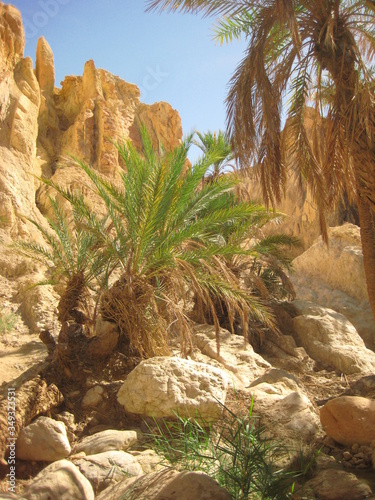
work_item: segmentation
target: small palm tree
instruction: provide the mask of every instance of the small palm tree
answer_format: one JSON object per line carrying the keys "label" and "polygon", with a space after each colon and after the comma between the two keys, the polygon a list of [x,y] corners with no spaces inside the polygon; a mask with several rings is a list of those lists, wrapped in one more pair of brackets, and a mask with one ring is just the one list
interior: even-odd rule
{"label": "small palm tree", "polygon": [[[375,45],[375,6],[373,1],[347,0],[284,1],[220,0],[148,0],[149,9],[157,8],[224,16],[218,25],[217,36],[220,41],[230,41],[245,34],[249,42],[247,52],[230,81],[227,103],[228,129],[241,165],[246,167],[253,162],[259,166],[258,173],[266,203],[276,204],[283,196],[289,165],[297,172],[302,185],[307,181],[311,187],[319,209],[323,235],[326,239],[325,214],[329,208],[338,203],[348,194],[358,205],[365,273],[370,303],[375,318],[375,118],[373,64]],[[309,132],[306,127],[305,104],[313,104],[326,121],[324,140],[320,141],[319,118]],[[289,118],[289,136],[283,144],[281,133],[281,112]],[[285,161],[285,145],[290,162]],[[285,106],[286,97],[290,97],[287,110]]]}
{"label": "small palm tree", "polygon": [[[72,227],[67,226],[61,213],[59,226],[53,226],[59,235],[59,244],[45,232],[52,253],[35,246],[35,252],[63,267],[65,274],[70,277],[84,272],[85,284],[89,278],[108,277],[114,272],[120,277],[100,297],[100,313],[105,320],[115,322],[131,351],[143,358],[168,353],[168,335],[176,331],[180,333],[182,350],[189,350],[191,322],[189,312],[195,302],[203,316],[209,315],[219,333],[219,321],[214,300],[224,303],[232,325],[235,315],[242,320],[244,335],[247,335],[248,319],[253,318],[269,327],[274,327],[274,319],[259,295],[246,288],[236,265],[236,259],[247,259],[253,262],[255,248],[245,248],[244,240],[259,235],[260,227],[278,216],[268,212],[264,207],[248,202],[237,202],[234,193],[236,182],[232,176],[221,176],[214,183],[201,187],[201,179],[209,170],[218,154],[212,150],[186,171],[186,160],[191,141],[183,144],[171,152],[156,153],[144,127],[141,132],[143,149],[140,154],[130,142],[116,146],[126,168],[117,183],[100,176],[94,170],[80,162],[80,166],[92,183],[94,193],[105,207],[106,213],[102,218],[90,208],[81,195],[66,190],[48,180],[44,180],[71,204],[73,214]],[[61,256],[60,245],[65,243],[67,235],[76,250],[74,255],[78,263],[72,268],[65,264],[65,253]],[[82,266],[78,264],[80,241],[85,239],[87,259],[99,273],[86,275],[87,262]],[[292,239],[285,237],[282,244],[292,244]],[[54,203],[58,215],[58,205]]]}
{"label": "small palm tree", "polygon": [[[69,214],[62,209],[58,200],[50,197],[50,201],[53,217],[47,218],[48,228],[32,219],[28,219],[38,230],[45,239],[46,245],[20,240],[14,245],[18,252],[47,266],[49,277],[44,281],[36,284],[43,285],[48,284],[57,285],[62,289],[61,296],[58,306],[58,319],[62,323],[71,319],[80,324],[91,324],[94,320],[95,298],[107,285],[109,273],[108,262],[102,251],[98,247],[92,234],[85,230],[82,224],[83,218],[80,211],[74,210]],[[82,195],[74,195],[77,206],[83,203]]]}
{"label": "small palm tree", "polygon": [[217,157],[214,161],[213,166],[213,171],[210,177],[214,180],[228,167],[231,165],[231,161],[234,157],[231,144],[227,135],[223,131],[219,130],[218,133],[209,131],[204,134],[198,131],[195,132],[199,140],[193,139],[192,143],[200,149],[204,154],[208,154],[211,151],[216,151]]}

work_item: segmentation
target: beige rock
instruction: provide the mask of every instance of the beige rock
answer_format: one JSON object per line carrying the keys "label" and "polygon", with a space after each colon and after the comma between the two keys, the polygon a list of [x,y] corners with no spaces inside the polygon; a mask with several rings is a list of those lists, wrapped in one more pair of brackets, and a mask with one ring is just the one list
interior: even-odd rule
{"label": "beige rock", "polygon": [[98,385],[94,387],[93,387],[87,391],[82,401],[82,407],[85,408],[93,408],[97,407],[103,402],[103,398],[104,390],[102,386]]}
{"label": "beige rock", "polygon": [[345,315],[353,324],[368,347],[375,349],[375,323],[368,300],[363,263],[360,234],[359,228],[351,224],[329,229],[329,248],[322,242],[321,238],[316,241],[313,246],[293,261],[293,267],[294,271],[291,278],[299,298],[303,300],[308,300],[332,309]]}
{"label": "beige rock", "polygon": [[375,356],[374,352],[368,349],[354,327],[345,316],[330,309],[324,308],[308,302],[296,300],[292,303],[295,308],[297,316],[293,319],[294,332],[298,343],[303,346],[310,357],[319,362],[340,372],[348,374],[357,373],[372,373],[375,369]]}
{"label": "beige rock", "polygon": [[341,470],[327,469],[318,473],[316,477],[306,483],[306,489],[311,489],[314,493],[314,498],[318,498],[322,500],[361,500],[367,498],[369,498],[372,492],[370,487],[366,484],[362,482],[353,474]]}
{"label": "beige rock", "polygon": [[175,417],[175,413],[207,421],[215,421],[220,418],[225,400],[228,381],[226,374],[220,369],[190,360],[172,357],[155,357],[143,361],[128,375],[118,394],[117,398],[127,411],[145,416],[162,417]]}
{"label": "beige rock", "polygon": [[350,446],[356,443],[363,445],[368,445],[375,440],[375,401],[369,399],[356,396],[341,396],[327,402],[320,410],[320,418],[322,426],[325,432],[337,442],[344,445]]}
{"label": "beige rock", "polygon": [[36,77],[40,87],[41,92],[45,94],[52,94],[54,89],[55,79],[54,60],[52,51],[48,43],[43,36],[38,39],[36,54],[36,64],[35,71]]}
{"label": "beige rock", "polygon": [[19,459],[41,461],[55,461],[66,457],[70,454],[71,450],[70,444],[68,440],[64,423],[60,421],[56,421],[48,417],[42,416],[19,432],[16,443],[16,454]]}
{"label": "beige rock", "polygon": [[312,437],[319,432],[319,419],[312,404],[294,376],[283,370],[277,369],[271,369],[261,377],[253,382],[248,389],[254,398],[255,404],[256,414],[260,415],[270,437],[279,439],[281,430],[283,439],[296,440],[300,442],[311,442]]}
{"label": "beige rock", "polygon": [[110,429],[85,437],[78,443],[74,446],[74,453],[84,452],[88,455],[92,455],[114,450],[126,451],[134,444],[137,442],[137,435],[136,431],[125,430],[125,431],[114,430]]}
{"label": "beige rock", "polygon": [[22,314],[23,319],[32,332],[39,332],[46,329],[57,334],[60,328],[60,323],[57,321],[55,311],[60,298],[51,285],[36,287],[32,286],[36,283],[43,280],[43,273],[35,273],[30,275],[26,280],[19,280],[20,285],[18,299],[22,301],[20,309]]}
{"label": "beige rock", "polygon": [[160,457],[154,450],[150,449],[142,451],[135,450],[130,452],[134,458],[140,465],[142,469],[145,474],[156,472],[164,468],[168,462],[167,462],[165,458]]}
{"label": "beige rock", "polygon": [[18,61],[23,57],[25,42],[24,32],[21,15],[18,9],[17,9],[11,5],[6,5],[2,2],[0,2],[0,69],[7,68],[13,68]]}
{"label": "beige rock", "polygon": [[124,497],[128,500],[193,500],[230,500],[231,498],[228,492],[219,486],[214,480],[204,473],[183,471],[179,472],[165,468],[164,470],[134,479],[125,480],[114,486],[108,488],[97,496],[97,500],[117,500]]}
{"label": "beige rock", "polygon": [[[194,329],[193,342],[198,348],[202,355],[195,352],[194,359],[219,367],[225,371],[230,379],[233,386],[237,389],[242,389],[249,385],[252,381],[264,374],[271,366],[264,358],[255,352],[249,343],[245,343],[242,336],[232,335],[229,331],[222,328],[220,330],[220,355],[217,354],[216,338],[215,327],[211,325],[196,325]],[[214,359],[218,363],[211,363]]]}
{"label": "beige rock", "polygon": [[67,460],[62,460],[52,463],[44,469],[33,479],[31,483],[22,495],[28,500],[49,500],[53,499],[66,500],[94,500],[95,496],[91,484],[81,473],[77,467]]}
{"label": "beige rock", "polygon": [[360,301],[367,301],[368,298],[363,263],[363,258],[361,246],[360,232],[358,226],[351,224],[346,224],[340,227],[330,228],[329,233],[329,247],[319,238],[305,253],[293,260],[293,266],[296,272],[301,273],[303,272],[306,277],[318,277],[332,288],[336,288],[341,290]]}
{"label": "beige rock", "polygon": [[90,482],[96,494],[97,493],[110,486],[128,477],[138,476],[143,475],[143,471],[141,465],[136,461],[132,455],[123,451],[109,451],[106,452],[88,456],[75,460],[74,463],[80,471]]}

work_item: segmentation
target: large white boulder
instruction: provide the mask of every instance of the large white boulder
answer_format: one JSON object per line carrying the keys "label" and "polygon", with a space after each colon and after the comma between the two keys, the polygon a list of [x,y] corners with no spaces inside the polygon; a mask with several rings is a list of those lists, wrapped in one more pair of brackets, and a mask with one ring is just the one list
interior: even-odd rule
{"label": "large white boulder", "polygon": [[273,438],[279,439],[281,429],[283,439],[309,443],[314,435],[320,431],[319,418],[311,402],[295,377],[284,370],[273,368],[261,377],[253,382],[248,389],[254,399],[255,405],[255,413],[261,416],[261,420],[269,436]]}
{"label": "large white boulder", "polygon": [[304,301],[297,300],[292,303],[297,314],[292,321],[297,341],[303,346],[310,357],[326,366],[345,374],[362,373],[373,373],[375,369],[375,353],[367,348],[355,328],[345,316],[333,310]]}
{"label": "large white boulder", "polygon": [[63,422],[54,420],[48,417],[41,416],[35,421],[20,431],[16,443],[16,452],[17,458],[25,460],[46,461],[54,461],[62,459],[66,457],[70,454],[71,450],[70,444],[68,439],[65,425]]}
{"label": "large white boulder", "polygon": [[228,379],[225,373],[221,369],[194,361],[175,357],[155,357],[142,361],[128,376],[117,395],[119,403],[123,405],[126,411],[144,416],[161,417],[175,417],[176,413],[184,416],[206,421],[215,421],[220,418],[225,400],[228,383]]}

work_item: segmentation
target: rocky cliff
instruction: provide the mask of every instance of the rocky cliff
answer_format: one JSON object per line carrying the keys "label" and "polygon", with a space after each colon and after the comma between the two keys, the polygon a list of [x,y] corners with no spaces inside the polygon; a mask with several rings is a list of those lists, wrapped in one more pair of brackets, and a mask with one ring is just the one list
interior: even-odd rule
{"label": "rocky cliff", "polygon": [[135,144],[139,144],[138,126],[141,121],[146,125],[156,146],[162,144],[167,151],[181,142],[182,134],[181,121],[178,112],[165,102],[146,105],[140,102],[140,91],[136,85],[128,83],[106,71],[96,68],[93,61],[86,62],[82,76],[66,76],[60,88],[55,87],[55,77],[53,53],[46,40],[42,37],[38,41],[35,66],[29,57],[23,58],[25,39],[21,16],[17,8],[0,3],[0,202],[1,230],[3,237],[31,237],[32,227],[21,215],[41,220],[41,212],[46,211],[45,194],[35,176],[43,175],[72,186],[78,179],[78,174],[72,162],[66,161],[67,156],[72,155],[88,163],[102,173],[112,176],[124,167],[119,162],[117,151],[112,141],[120,141],[130,138]]}
{"label": "rocky cliff", "polygon": [[[117,151],[112,141],[123,141],[129,138],[136,146],[140,146],[139,124],[143,123],[147,128],[156,147],[162,144],[167,151],[179,144],[182,138],[182,128],[179,113],[163,101],[148,106],[140,101],[140,91],[136,85],[128,83],[104,70],[96,68],[93,61],[87,61],[82,76],[66,76],[59,89],[55,85],[55,74],[53,53],[47,41],[41,37],[38,42],[35,63],[35,68],[30,57],[24,57],[25,36],[20,12],[14,7],[0,2],[0,242],[9,243],[17,239],[38,240],[39,234],[27,218],[33,219],[44,225],[49,208],[48,197],[51,193],[38,179],[42,175],[71,188],[81,184],[82,173],[70,156],[76,157],[91,165],[101,173],[113,177],[123,170],[124,166],[120,164]],[[29,330],[36,332],[54,322],[53,315],[56,297],[51,287],[29,288],[33,284],[43,278],[41,267],[17,256],[5,245],[0,245],[0,310],[19,311]],[[22,326],[18,323],[16,335],[24,333]]]}

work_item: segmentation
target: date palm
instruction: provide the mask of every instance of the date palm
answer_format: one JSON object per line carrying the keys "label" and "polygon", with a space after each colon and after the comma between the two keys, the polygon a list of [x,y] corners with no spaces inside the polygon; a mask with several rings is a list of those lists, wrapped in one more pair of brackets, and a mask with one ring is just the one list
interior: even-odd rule
{"label": "date palm", "polygon": [[230,162],[234,157],[231,143],[227,135],[223,131],[219,130],[218,133],[209,131],[205,133],[202,133],[198,131],[195,133],[199,140],[193,139],[193,144],[199,148],[205,154],[209,153],[212,150],[216,151],[217,158],[214,162],[213,167],[213,171],[210,177],[214,180],[222,173],[224,172],[224,169],[230,166]]}
{"label": "date palm", "polygon": [[[142,149],[141,153],[129,142],[117,147],[126,169],[116,180],[109,180],[81,162],[77,162],[87,176],[87,189],[91,184],[92,194],[100,202],[102,215],[96,213],[82,195],[64,188],[47,179],[43,181],[69,202],[72,212],[70,219],[61,211],[57,202],[51,200],[59,223],[50,222],[52,234],[37,226],[47,240],[46,247],[20,243],[21,250],[26,250],[34,256],[51,263],[51,268],[56,275],[65,277],[69,286],[71,277],[81,276],[85,291],[91,279],[106,278],[104,290],[98,290],[100,299],[98,310],[104,319],[117,324],[123,340],[134,354],[146,357],[168,353],[168,334],[176,332],[180,333],[182,350],[186,352],[189,348],[191,324],[189,313],[195,303],[201,316],[210,316],[219,332],[219,321],[214,302],[215,298],[225,305],[231,324],[235,317],[241,319],[245,336],[250,317],[269,327],[275,326],[273,318],[260,294],[258,279],[249,289],[244,286],[241,277],[236,271],[240,263],[253,262],[255,258],[261,259],[266,254],[277,261],[273,267],[277,272],[288,265],[279,254],[280,247],[294,243],[293,239],[283,235],[258,241],[249,249],[243,249],[243,240],[258,237],[262,225],[278,217],[275,213],[270,213],[262,206],[235,199],[234,189],[237,181],[231,176],[221,176],[201,188],[201,180],[221,154],[212,149],[187,171],[186,166],[189,140],[170,152],[156,152],[146,129],[141,129]],[[68,286],[64,297],[72,291]]]}
{"label": "date palm", "polygon": [[[375,134],[374,81],[371,69],[375,48],[375,4],[371,1],[347,0],[268,0],[264,1],[244,0],[149,0],[148,9],[177,10],[223,16],[217,27],[216,34],[219,40],[226,42],[245,34],[248,41],[247,52],[231,79],[227,102],[227,118],[228,130],[234,142],[236,155],[241,165],[256,164],[266,203],[276,204],[284,194],[288,165],[298,173],[301,183],[308,182],[311,187],[319,209],[323,236],[327,238],[324,215],[329,207],[338,203],[347,193],[358,205],[365,272],[370,303],[375,317]],[[305,118],[306,104],[313,104],[325,120],[323,141],[317,124],[307,133]],[[283,140],[281,132],[282,112],[289,120],[289,136]]]}

